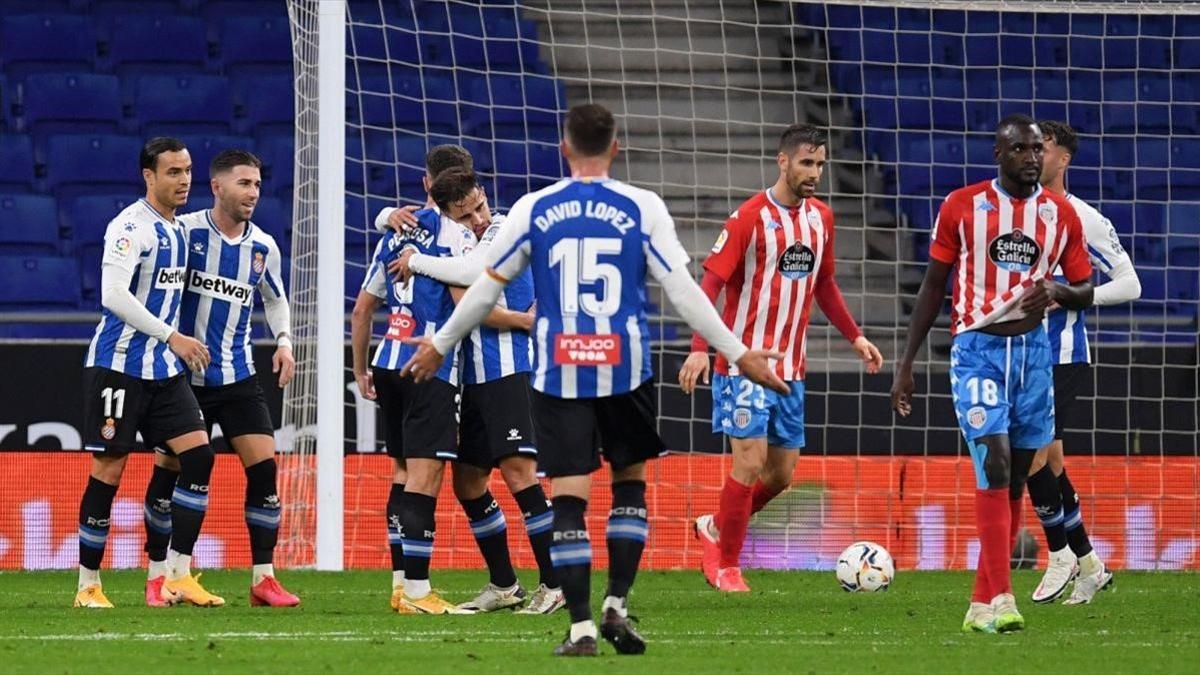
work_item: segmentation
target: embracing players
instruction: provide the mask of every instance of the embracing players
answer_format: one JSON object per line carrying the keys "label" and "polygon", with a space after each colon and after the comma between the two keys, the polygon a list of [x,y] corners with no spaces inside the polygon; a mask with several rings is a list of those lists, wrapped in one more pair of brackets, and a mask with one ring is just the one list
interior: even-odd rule
{"label": "embracing players", "polygon": [[[556,581],[550,555],[553,512],[536,475],[537,453],[530,415],[529,374],[532,368],[532,345],[529,333],[532,326],[534,295],[532,276],[528,268],[506,286],[494,310],[463,342],[461,354],[462,394],[459,454],[453,469],[453,488],[467,516],[490,575],[490,582],[476,598],[459,606],[464,610],[489,611],[519,605],[524,599],[508,553],[506,519],[487,486],[493,468],[497,468],[521,511],[540,574],[539,584],[522,613],[549,614],[566,604]],[[443,171],[433,181],[428,194],[443,215],[472,229],[479,241],[466,256],[458,258],[434,256],[407,250],[399,257],[398,271],[405,277],[416,272],[450,285],[456,302],[468,286],[484,272],[484,258],[502,228],[504,217],[493,213],[473,171],[466,167]]]}
{"label": "embracing players", "polygon": [[186,231],[174,216],[177,209],[186,203],[191,183],[191,157],[181,140],[159,136],[146,142],[140,153],[140,165],[147,196],[121,211],[106,227],[101,274],[102,316],[87,352],[84,375],[84,445],[93,455],[91,474],[82,497],[79,518],[79,579],[75,607],[112,608],[103,592],[99,572],[109,531],[111,507],[127,460],[139,432],[148,447],[163,445],[178,458],[181,471],[165,493],[173,511],[174,531],[170,541],[174,564],[164,571],[164,593],[195,604],[223,604],[221,600],[204,590],[190,572],[190,558],[205,515],[214,457],[199,407],[183,369],[201,372],[209,365],[210,353],[203,343],[176,330],[185,283],[187,250]]}
{"label": "embracing players", "polygon": [[[273,425],[253,362],[250,321],[256,289],[261,296],[267,320],[278,344],[271,363],[281,388],[291,380],[295,366],[290,340],[290,313],[281,275],[281,251],[272,236],[250,221],[261,192],[261,160],[244,150],[224,150],[210,161],[210,182],[214,200],[213,208],[186,214],[179,219],[186,230],[188,252],[186,289],[180,311],[180,329],[203,339],[212,358],[205,369],[191,374],[190,381],[210,433],[216,423],[242,462],[246,478],[244,510],[253,564],[249,596],[251,605],[294,606],[301,602],[275,579],[272,562],[282,513],[277,491]],[[172,536],[171,492],[179,475],[179,461],[158,453],[145,498],[146,550],[150,560],[145,600],[149,606],[165,606],[174,600],[164,587],[168,541]]]}
{"label": "embracing players", "polygon": [[[831,208],[814,197],[826,160],[826,133],[812,124],[797,124],[786,129],[780,138],[777,157],[779,176],[774,185],[746,201],[729,219],[706,260],[702,287],[712,304],[724,287],[726,294],[723,321],[748,346],[785,353],[785,358],[775,366],[776,375],[791,385],[790,394],[778,395],[747,379],[723,356],[718,356],[713,383],[712,431],[729,437],[734,461],[721,493],[719,513],[699,516],[694,525],[703,546],[702,572],[710,585],[723,592],[749,591],[738,564],[750,517],[790,486],[800,450],[804,445],[804,384],[807,332],[813,298],[867,366],[868,373],[878,373],[883,360],[879,350],[866,338],[849,312],[835,278],[834,219]],[[701,376],[707,384],[709,365],[706,340],[699,333],[693,337],[692,351],[678,374],[683,392],[691,394]]]}
{"label": "embracing players", "polygon": [[626,603],[649,531],[645,496],[646,462],[665,450],[658,433],[646,309],[646,275],[656,278],[680,314],[750,378],[786,395],[789,389],[774,373],[767,359],[783,355],[747,349],[724,325],[687,270],[689,257],[675,236],[674,224],[661,198],[649,192],[608,178],[608,170],[618,150],[613,114],[601,106],[589,103],[569,109],[562,146],[573,176],[518,199],[487,254],[487,271],[469,288],[451,317],[434,336],[413,341],[420,345],[404,369],[421,383],[437,376],[448,354],[452,361],[457,345],[491,312],[507,284],[530,267],[537,296],[532,408],[541,469],[552,478],[554,517],[551,557],[566,598],[572,627],[555,655],[595,656],[597,631],[589,603],[591,548],[585,518],[592,473],[600,467],[601,453],[611,464],[613,500],[608,522],[609,584],[600,632],[620,653],[641,654],[646,645],[630,624]]}
{"label": "embracing players", "polygon": [[[456,352],[436,373],[436,377],[420,383],[400,376],[400,370],[416,350],[404,340],[414,335],[433,335],[455,308],[450,288],[430,277],[416,276],[402,282],[392,279],[388,269],[407,247],[434,256],[461,256],[475,244],[475,234],[464,225],[441,216],[434,208],[416,211],[418,225],[402,233],[390,232],[378,242],[350,318],[353,371],[361,397],[379,401],[383,416],[387,451],[394,461],[394,476],[387,506],[388,529],[393,571],[392,609],[402,613],[467,614],[430,587],[429,570],[434,545],[436,505],[446,462],[458,459],[458,402],[459,364]],[[443,145],[432,148],[426,156],[426,185],[446,169],[472,166],[470,155],[458,145]],[[374,312],[386,300],[390,310],[389,324],[368,369],[367,358]]]}
{"label": "embracing players", "polygon": [[[1076,580],[1067,604],[1088,604],[1099,590],[1112,582],[1112,576],[1093,549],[1084,527],[1078,497],[1066,473],[1063,460],[1063,430],[1075,399],[1091,377],[1090,355],[1084,313],[1062,308],[1050,312],[1047,318],[1054,377],[1055,413],[1054,440],[1035,455],[1028,479],[1029,495],[1044,529],[1049,550],[1048,567],[1032,598],[1036,602],[1051,602],[1062,594],[1071,580]],[[1079,141],[1074,129],[1060,121],[1043,121],[1038,123],[1044,135],[1045,157],[1041,180],[1044,189],[1066,198],[1079,216],[1091,264],[1111,280],[1094,288],[1094,305],[1101,306],[1130,301],[1140,297],[1141,285],[1131,260],[1122,246],[1112,223],[1084,201],[1065,190],[1065,173],[1078,149]]]}
{"label": "embracing players", "polygon": [[[1086,309],[1093,301],[1090,266],[1079,218],[1068,199],[1039,185],[1044,159],[1043,131],[1026,115],[1010,115],[1001,121],[995,135],[994,158],[999,167],[998,178],[957,189],[946,198],[934,227],[928,267],[909,322],[906,343],[891,389],[892,407],[903,417],[911,412],[914,360],[943,303],[947,278],[955,268],[950,366],[951,389],[958,421],[974,465],[977,485],[975,504],[980,551],[972,600],[962,626],[965,632],[1007,632],[1025,627],[1011,588],[1010,557],[1025,480],[1036,451],[1054,438],[1054,400],[1051,345],[1042,319],[1051,304],[1074,310]],[[1052,275],[1059,267],[1070,285],[1054,281]]]}

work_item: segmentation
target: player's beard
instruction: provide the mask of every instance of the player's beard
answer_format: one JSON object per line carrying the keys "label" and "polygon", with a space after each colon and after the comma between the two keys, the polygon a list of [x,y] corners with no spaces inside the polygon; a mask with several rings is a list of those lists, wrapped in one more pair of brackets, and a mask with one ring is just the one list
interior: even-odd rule
{"label": "player's beard", "polygon": [[803,199],[814,196],[816,189],[815,182],[811,187],[806,184],[802,178],[790,176],[787,177],[787,182],[789,189],[796,198]]}

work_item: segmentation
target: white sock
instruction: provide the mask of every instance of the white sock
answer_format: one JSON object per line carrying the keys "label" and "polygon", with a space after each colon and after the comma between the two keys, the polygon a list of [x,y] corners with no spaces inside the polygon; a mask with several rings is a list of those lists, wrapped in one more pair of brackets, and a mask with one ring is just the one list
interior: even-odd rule
{"label": "white sock", "polygon": [[150,560],[148,568],[148,579],[152,580],[159,577],[163,577],[167,576],[170,568],[167,561],[156,561]]}
{"label": "white sock", "polygon": [[1103,564],[1097,555],[1094,550],[1078,560],[1081,575],[1093,575],[1097,573],[1103,568]]}
{"label": "white sock", "polygon": [[273,564],[267,563],[269,564],[256,564],[252,566],[252,585],[258,585],[267,576],[274,577]]}
{"label": "white sock", "polygon": [[101,583],[99,570],[91,570],[81,565],[79,568],[78,590],[82,590],[89,586],[102,584]]}
{"label": "white sock", "polygon": [[190,564],[192,556],[172,551],[174,557],[171,563],[171,568],[170,579],[179,579],[190,575]]}
{"label": "white sock", "polygon": [[615,596],[606,596],[602,604],[601,613],[605,612],[609,609],[615,609],[620,617],[627,617],[628,615],[625,598],[619,598]]}
{"label": "white sock", "polygon": [[417,580],[405,578],[403,582],[404,588],[404,593],[409,599],[418,600],[428,595],[431,591],[430,581],[427,579]]}
{"label": "white sock", "polygon": [[586,620],[571,624],[570,633],[570,638],[572,642],[576,642],[585,637],[590,637],[595,639],[597,635],[597,629],[595,623],[591,620]]}
{"label": "white sock", "polygon": [[392,570],[392,586],[393,590],[404,587],[405,583],[405,570]]}

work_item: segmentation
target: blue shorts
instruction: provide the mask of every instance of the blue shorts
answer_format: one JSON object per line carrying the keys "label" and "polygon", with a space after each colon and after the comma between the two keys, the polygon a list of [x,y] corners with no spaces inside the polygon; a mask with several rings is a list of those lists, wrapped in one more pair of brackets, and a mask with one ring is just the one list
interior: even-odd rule
{"label": "blue shorts", "polygon": [[804,407],[804,381],[793,381],[788,383],[791,389],[790,394],[784,396],[754,383],[745,377],[714,374],[712,383],[713,401],[712,431],[732,438],[745,439],[766,437],[769,445],[790,449],[805,447]]}
{"label": "blue shorts", "polygon": [[1027,334],[1006,337],[972,331],[956,335],[952,346],[950,375],[953,401],[959,425],[971,453],[980,487],[987,487],[982,468],[984,452],[976,448],[973,441],[984,436],[1008,434],[1011,449],[1036,450],[1053,441],[1055,416],[1051,349],[1045,328],[1040,324]]}

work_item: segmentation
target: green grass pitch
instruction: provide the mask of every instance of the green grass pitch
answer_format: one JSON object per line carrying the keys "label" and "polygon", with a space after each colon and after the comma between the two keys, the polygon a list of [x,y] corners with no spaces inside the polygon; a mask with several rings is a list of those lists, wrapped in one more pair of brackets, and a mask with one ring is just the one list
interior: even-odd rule
{"label": "green grass pitch", "polygon": [[[697,572],[642,572],[630,601],[649,646],[644,657],[619,656],[604,642],[600,659],[554,659],[548,653],[566,632],[566,611],[549,617],[501,614],[447,617],[396,615],[388,610],[389,572],[283,572],[280,579],[304,600],[298,609],[250,608],[247,604],[248,571],[205,572],[205,586],[227,597],[227,607],[216,609],[181,607],[154,610],[142,606],[144,572],[105,572],[106,593],[118,608],[108,611],[71,609],[76,575],[62,572],[0,574],[0,671],[16,673],[278,672],[299,673],[498,673],[641,672],[669,675],[697,672],[878,673],[1108,673],[1200,672],[1200,574],[1117,572],[1115,591],[1102,593],[1090,607],[1038,606],[1025,599],[1040,577],[1038,572],[1016,572],[1015,585],[1028,626],[1023,633],[1004,635],[962,635],[959,629],[972,579],[968,573],[901,572],[891,591],[875,594],[846,594],[838,588],[832,573],[748,572],[752,594],[722,596],[707,588]],[[467,600],[485,579],[480,571],[434,571],[434,581],[453,601]],[[595,576],[595,595],[602,591],[603,576]]]}

